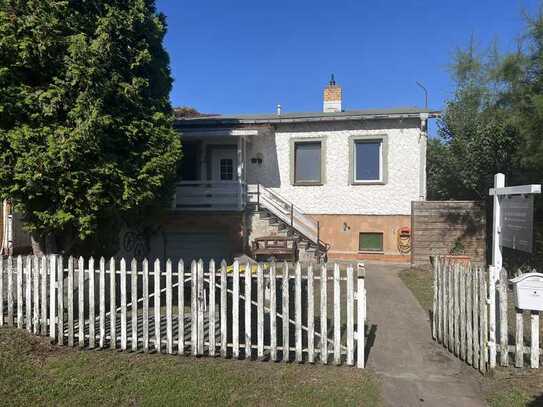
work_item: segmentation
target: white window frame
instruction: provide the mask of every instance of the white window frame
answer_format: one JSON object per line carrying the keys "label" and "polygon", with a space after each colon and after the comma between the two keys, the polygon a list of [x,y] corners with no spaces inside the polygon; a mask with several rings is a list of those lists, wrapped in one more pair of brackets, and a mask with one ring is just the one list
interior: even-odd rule
{"label": "white window frame", "polygon": [[[357,136],[351,137],[350,144],[350,177],[352,185],[382,185],[387,183],[387,153],[388,149],[387,142],[387,135],[372,135],[370,136]],[[356,144],[370,143],[374,143],[379,142],[379,179],[357,179],[356,176],[357,161]]]}

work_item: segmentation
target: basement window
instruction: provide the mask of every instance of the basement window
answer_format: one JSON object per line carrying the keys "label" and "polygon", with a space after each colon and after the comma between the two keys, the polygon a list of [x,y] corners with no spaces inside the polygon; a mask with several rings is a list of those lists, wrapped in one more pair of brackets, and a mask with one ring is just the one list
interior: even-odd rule
{"label": "basement window", "polygon": [[307,142],[294,142],[294,185],[318,185],[322,184],[321,141],[313,141]]}
{"label": "basement window", "polygon": [[366,252],[383,252],[383,232],[359,232],[359,251]]}

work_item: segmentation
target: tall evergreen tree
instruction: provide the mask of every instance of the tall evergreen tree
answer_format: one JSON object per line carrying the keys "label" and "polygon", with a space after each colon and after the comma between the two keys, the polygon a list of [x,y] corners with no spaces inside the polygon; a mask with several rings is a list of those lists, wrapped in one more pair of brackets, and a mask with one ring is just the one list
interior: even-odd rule
{"label": "tall evergreen tree", "polygon": [[34,238],[37,251],[69,250],[77,241],[98,242],[98,246],[107,246],[102,236],[115,237],[121,219],[132,219],[162,205],[170,199],[178,161],[181,155],[180,141],[172,126],[173,114],[168,100],[172,82],[169,67],[169,58],[162,44],[166,30],[165,17],[156,11],[154,0],[71,0],[53,1],[31,0],[0,0],[0,197],[11,199]]}

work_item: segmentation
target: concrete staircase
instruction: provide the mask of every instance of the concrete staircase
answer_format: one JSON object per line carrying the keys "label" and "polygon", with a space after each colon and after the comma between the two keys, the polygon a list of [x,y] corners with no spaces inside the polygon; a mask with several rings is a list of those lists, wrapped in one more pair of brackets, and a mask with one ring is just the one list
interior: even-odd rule
{"label": "concrete staircase", "polygon": [[277,194],[259,185],[256,192],[257,196],[255,200],[255,193],[250,194],[247,207],[249,236],[249,244],[252,244],[252,240],[257,237],[274,236],[291,237],[297,240],[299,261],[310,262],[316,262],[325,260],[328,247],[319,237],[319,223],[309,216],[304,214],[292,204]]}

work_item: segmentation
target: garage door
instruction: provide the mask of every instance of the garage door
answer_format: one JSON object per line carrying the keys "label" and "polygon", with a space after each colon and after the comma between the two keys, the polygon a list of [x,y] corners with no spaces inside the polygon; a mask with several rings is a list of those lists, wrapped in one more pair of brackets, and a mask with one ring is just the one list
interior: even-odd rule
{"label": "garage door", "polygon": [[226,233],[222,232],[181,232],[177,233],[166,233],[166,258],[169,258],[176,262],[182,258],[186,263],[196,259],[202,258],[206,263],[211,259],[219,262],[225,259],[229,262],[232,258],[232,254],[230,250],[230,245]]}

